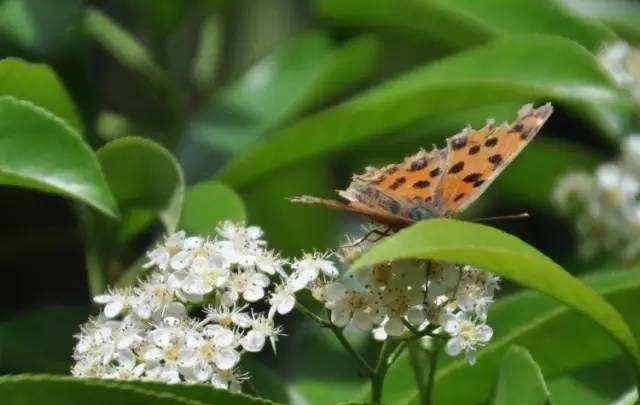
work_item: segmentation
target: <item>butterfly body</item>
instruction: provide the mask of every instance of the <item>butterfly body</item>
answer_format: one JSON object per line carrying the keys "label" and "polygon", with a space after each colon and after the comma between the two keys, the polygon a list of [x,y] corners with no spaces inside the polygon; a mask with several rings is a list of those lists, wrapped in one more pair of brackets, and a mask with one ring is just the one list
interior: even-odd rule
{"label": "butterfly body", "polygon": [[422,150],[398,164],[392,164],[381,168],[369,167],[361,174],[355,175],[347,189],[338,192],[346,203],[305,196],[292,199],[297,202],[319,204],[364,215],[377,222],[398,229],[407,226],[416,221],[433,217],[448,216],[462,211],[477,199],[510,162],[518,155],[537,133],[554,110],[549,103],[535,109],[531,104],[522,106],[514,123],[495,126],[491,119],[486,126],[478,130],[467,127],[457,134],[447,139],[447,147],[440,149],[435,148],[429,152]]}

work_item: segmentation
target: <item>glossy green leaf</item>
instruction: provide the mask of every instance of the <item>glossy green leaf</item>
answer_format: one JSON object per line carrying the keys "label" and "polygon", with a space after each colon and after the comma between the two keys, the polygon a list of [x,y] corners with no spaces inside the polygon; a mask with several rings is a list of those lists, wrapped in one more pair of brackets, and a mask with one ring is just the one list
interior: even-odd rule
{"label": "glossy green leaf", "polygon": [[615,35],[603,25],[591,20],[582,18],[571,10],[559,6],[555,0],[523,0],[515,2],[508,0],[409,0],[403,1],[385,0],[376,2],[376,7],[370,7],[366,0],[347,1],[333,0],[316,0],[316,7],[322,15],[333,18],[349,25],[362,26],[370,26],[387,29],[392,29],[429,38],[456,48],[472,46],[504,35],[534,33],[544,33],[568,37],[593,50],[598,48],[602,42],[614,39]]}
{"label": "glossy green leaf", "polygon": [[492,404],[495,405],[509,405],[517,403],[523,405],[551,405],[550,394],[539,366],[528,351],[521,347],[515,346],[508,350],[504,357],[502,364],[494,398]]}
{"label": "glossy green leaf", "polygon": [[90,205],[105,214],[115,218],[118,212],[114,198],[94,154],[77,133],[63,121],[50,113],[26,101],[22,101],[4,95],[0,100],[0,184],[38,190],[63,196]]}
{"label": "glossy green leaf", "polygon": [[242,394],[235,394],[228,391],[215,389],[209,386],[199,385],[175,384],[171,385],[159,383],[84,379],[46,375],[20,375],[0,377],[0,397],[12,405],[30,405],[35,404],[52,405],[76,403],[84,403],[89,397],[93,405],[130,405],[146,403],[161,405],[193,405],[216,404],[259,405],[276,405],[276,403]]}
{"label": "glossy green leaf", "polygon": [[180,223],[180,228],[191,234],[211,235],[215,233],[215,228],[219,222],[226,220],[237,221],[244,221],[246,218],[246,209],[242,200],[233,190],[221,183],[213,181],[208,181],[195,184],[188,188],[185,195]]}
{"label": "glossy green leaf", "polygon": [[567,272],[550,259],[520,239],[491,227],[479,224],[448,219],[430,219],[416,224],[381,242],[360,258],[353,266],[354,270],[383,261],[406,258],[432,259],[472,265],[512,280],[526,287],[532,288],[549,295],[590,317],[603,328],[640,364],[640,352],[635,339],[621,315],[595,291]]}
{"label": "glossy green leaf", "polygon": [[563,38],[533,36],[505,39],[432,63],[377,87],[342,104],[303,119],[276,132],[259,144],[237,157],[222,171],[221,178],[230,185],[239,186],[256,180],[274,169],[304,161],[309,158],[347,149],[421,120],[477,108],[482,105],[503,102],[511,99],[554,100],[566,103],[592,120],[605,132],[613,136],[628,125],[631,108],[609,81],[591,55],[581,47]]}
{"label": "glossy green leaf", "polygon": [[[88,313],[87,308],[60,306],[33,310],[0,320],[0,373],[10,373],[31,372],[68,374],[72,360],[71,356],[74,344],[73,335],[79,332],[79,325],[86,320]],[[41,339],[46,335],[46,345]]]}
{"label": "glossy green leaf", "polygon": [[[545,376],[549,381],[570,371],[621,356],[621,349],[602,328],[580,313],[543,294],[533,291],[524,291],[501,299],[491,306],[488,321],[494,330],[494,335],[489,345],[477,352],[477,363],[472,367],[461,357],[442,356],[436,377],[435,396],[436,403],[443,405],[469,405],[489,400],[497,378],[501,360],[507,349],[513,345],[519,345],[528,349],[541,367]],[[640,292],[640,270],[616,269],[613,273],[601,268],[602,273],[581,279],[609,301],[627,319],[636,338],[640,336],[640,318],[637,311],[637,297]],[[411,370],[407,360],[404,356],[391,367],[385,383],[385,402],[396,405],[418,405],[418,393],[413,384]],[[368,398],[368,388],[364,387],[362,393],[356,397],[358,400]],[[627,360],[627,364],[631,370],[634,363]]]}
{"label": "glossy green leaf", "polygon": [[556,0],[559,2],[571,8],[576,12],[601,21],[609,26],[621,36],[626,39],[637,45],[640,44],[640,13],[640,6],[637,2],[624,0]]}
{"label": "glossy green leaf", "polygon": [[148,139],[136,137],[125,137],[110,142],[97,151],[97,155],[105,173],[108,182],[123,212],[133,209],[143,209],[155,212],[159,217],[169,232],[175,229],[179,221],[184,195],[184,182],[181,168],[169,151],[160,145]]}
{"label": "glossy green leaf", "polygon": [[97,294],[105,288],[108,282],[106,275],[109,268],[119,276],[124,270],[122,263],[118,263],[118,256],[126,247],[128,242],[151,224],[158,217],[167,232],[174,232],[180,219],[185,190],[183,175],[179,165],[170,152],[160,145],[148,139],[135,137],[123,137],[108,143],[97,152],[97,156],[122,213],[121,222],[110,221],[88,212],[81,212],[85,236],[85,247],[90,289],[92,294]]}
{"label": "glossy green leaf", "polygon": [[83,127],[76,108],[64,85],[53,70],[46,65],[28,62],[17,58],[7,58],[0,61],[0,95],[6,95],[31,102],[63,119],[78,132],[82,133]]}

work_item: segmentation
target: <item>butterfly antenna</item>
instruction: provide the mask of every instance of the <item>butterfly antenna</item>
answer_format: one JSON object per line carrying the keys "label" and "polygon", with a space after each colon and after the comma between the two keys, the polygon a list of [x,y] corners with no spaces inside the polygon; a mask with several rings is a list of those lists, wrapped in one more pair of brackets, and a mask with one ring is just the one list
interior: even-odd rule
{"label": "butterfly antenna", "polygon": [[529,213],[525,212],[517,214],[515,214],[503,215],[490,217],[486,217],[473,219],[470,221],[475,222],[485,222],[499,220],[525,219],[530,217]]}

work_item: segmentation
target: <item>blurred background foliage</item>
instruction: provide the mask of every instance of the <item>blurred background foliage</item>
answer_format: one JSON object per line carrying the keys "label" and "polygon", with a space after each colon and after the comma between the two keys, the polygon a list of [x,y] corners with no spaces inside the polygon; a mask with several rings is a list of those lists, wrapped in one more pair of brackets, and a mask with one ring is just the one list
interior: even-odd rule
{"label": "blurred background foliage", "polygon": [[[89,297],[110,284],[127,285],[140,273],[141,253],[165,231],[180,227],[192,232],[208,232],[220,218],[245,219],[264,228],[271,245],[287,256],[334,247],[363,221],[317,208],[290,204],[285,197],[303,194],[331,197],[365,166],[397,161],[421,147],[430,148],[467,125],[482,126],[486,118],[511,120],[522,103],[551,101],[557,110],[540,135],[465,216],[472,218],[524,211],[531,213],[530,220],[495,223],[535,246],[576,274],[595,273],[586,279],[624,314],[636,335],[640,334],[640,316],[634,311],[640,287],[639,273],[622,265],[580,262],[576,257],[571,226],[551,209],[550,192],[559,175],[571,169],[588,168],[616,154],[620,140],[640,128],[640,106],[601,69],[594,55],[606,44],[621,39],[640,47],[640,3],[602,0],[239,0],[130,0],[126,1],[36,0],[0,0],[0,58],[0,90],[0,131],[4,137],[0,145],[0,184],[1,221],[0,372],[67,373],[76,326],[92,311]],[[449,358],[438,375],[437,404],[470,404],[490,397],[500,369],[536,359],[556,403],[600,404],[617,397],[632,384],[629,367],[611,341],[591,324],[543,296],[509,286],[490,317],[497,335],[486,356],[473,369]],[[250,365],[260,393],[282,402],[322,404],[363,397],[362,381],[327,332],[293,318],[279,356],[264,355],[270,370],[256,362]],[[405,360],[394,366],[386,390],[389,403],[408,404],[417,399]],[[512,344],[523,345],[531,354],[512,349],[502,365],[502,356]]]}

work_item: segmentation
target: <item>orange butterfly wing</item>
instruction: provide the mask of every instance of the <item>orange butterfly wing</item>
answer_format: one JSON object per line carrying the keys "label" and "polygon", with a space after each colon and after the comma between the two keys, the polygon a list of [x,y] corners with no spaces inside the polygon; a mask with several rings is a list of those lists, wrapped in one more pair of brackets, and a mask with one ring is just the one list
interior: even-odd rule
{"label": "orange butterfly wing", "polygon": [[355,175],[348,188],[339,192],[348,204],[305,196],[294,200],[300,202],[324,205],[328,207],[362,214],[376,221],[396,227],[406,226],[416,220],[436,215],[440,216],[460,212],[474,202],[512,160],[518,155],[537,133],[553,111],[552,106],[548,103],[535,109],[529,104],[522,107],[515,122],[509,125],[505,123],[499,127],[489,124],[479,130],[468,128],[447,140],[447,147],[427,152],[423,150],[399,163],[379,168],[369,167],[363,174]]}
{"label": "orange butterfly wing", "polygon": [[463,210],[475,201],[516,156],[520,153],[533,138],[551,114],[553,110],[549,103],[535,109],[529,103],[519,111],[517,120],[510,124],[504,124],[497,128],[491,124],[468,135],[462,134],[448,139],[448,154],[446,170],[436,192],[434,203],[437,212],[443,215],[459,212]]}
{"label": "orange butterfly wing", "polygon": [[446,154],[444,150],[435,149],[430,152],[422,150],[415,155],[405,158],[403,162],[386,166],[382,168],[368,168],[364,174],[356,175],[347,190],[339,192],[341,196],[351,202],[357,202],[415,220],[434,215],[432,203],[436,188],[442,177],[446,161]]}

